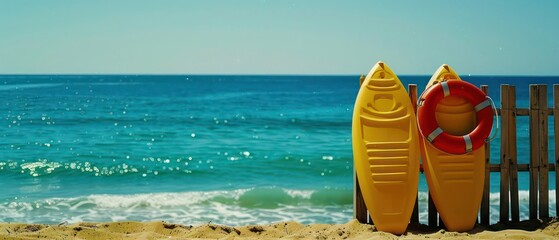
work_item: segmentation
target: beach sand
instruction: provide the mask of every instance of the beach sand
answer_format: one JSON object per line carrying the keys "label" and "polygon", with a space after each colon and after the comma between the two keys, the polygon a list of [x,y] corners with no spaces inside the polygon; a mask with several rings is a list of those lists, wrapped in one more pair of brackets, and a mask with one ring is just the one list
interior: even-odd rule
{"label": "beach sand", "polygon": [[184,225],[161,222],[122,222],[100,223],[83,223],[54,225],[9,223],[0,223],[0,239],[198,239],[202,238],[219,239],[273,239],[277,238],[300,239],[422,239],[430,238],[443,239],[559,239],[559,223],[556,218],[545,221],[526,221],[513,225],[506,225],[498,224],[487,227],[478,226],[473,230],[463,233],[449,232],[439,229],[431,229],[424,225],[410,225],[406,234],[399,236],[388,233],[376,231],[372,225],[360,224],[355,219],[345,224],[317,224],[305,225],[294,222],[286,222],[264,225],[256,225],[233,227],[209,223],[197,226]]}

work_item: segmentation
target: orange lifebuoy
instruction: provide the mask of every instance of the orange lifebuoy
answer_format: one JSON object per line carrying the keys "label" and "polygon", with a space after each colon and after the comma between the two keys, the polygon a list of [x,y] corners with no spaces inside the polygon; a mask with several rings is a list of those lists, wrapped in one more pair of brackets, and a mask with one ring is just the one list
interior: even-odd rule
{"label": "orange lifebuoy", "polygon": [[[421,134],[425,137],[427,141],[440,150],[452,154],[462,154],[470,152],[483,146],[492,129],[493,123],[493,114],[489,97],[477,87],[467,82],[463,81],[450,80],[433,86],[427,90],[420,99],[420,103],[418,106],[418,123]],[[445,132],[439,127],[435,117],[436,108],[440,101],[448,96],[456,96],[464,99],[473,105],[477,116],[477,126],[469,133],[462,136],[456,136]]]}

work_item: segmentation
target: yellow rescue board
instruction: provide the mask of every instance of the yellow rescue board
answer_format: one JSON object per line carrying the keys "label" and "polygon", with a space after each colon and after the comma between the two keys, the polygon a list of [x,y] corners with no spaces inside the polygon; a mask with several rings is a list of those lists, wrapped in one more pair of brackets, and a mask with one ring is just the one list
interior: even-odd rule
{"label": "yellow rescue board", "polygon": [[371,70],[362,84],[357,97],[353,113],[352,128],[352,140],[354,155],[354,164],[363,197],[368,210],[377,230],[400,234],[405,232],[413,210],[417,193],[419,173],[419,139],[414,109],[404,87],[398,78],[387,65],[379,61]]}
{"label": "yellow rescue board", "polygon": [[[420,142],[423,166],[424,171],[431,195],[441,218],[449,231],[467,231],[472,229],[476,222],[483,192],[485,161],[485,146],[469,153],[458,155],[448,154],[437,149],[429,143],[424,141],[423,135]],[[476,124],[476,113],[472,105],[463,99],[452,96],[448,96],[441,101],[436,109],[436,121],[445,132],[459,136],[467,134],[473,130]],[[437,83],[451,79],[462,80],[448,65],[443,64],[435,73],[427,84],[426,89]]]}

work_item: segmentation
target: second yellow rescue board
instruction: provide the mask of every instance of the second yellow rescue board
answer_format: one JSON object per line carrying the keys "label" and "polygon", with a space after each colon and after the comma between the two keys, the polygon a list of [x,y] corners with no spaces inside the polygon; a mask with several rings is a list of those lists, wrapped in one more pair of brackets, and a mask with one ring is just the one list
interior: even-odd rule
{"label": "second yellow rescue board", "polygon": [[[472,229],[476,222],[483,192],[485,161],[485,146],[464,155],[453,155],[440,151],[421,137],[421,150],[423,167],[431,195],[441,218],[449,231],[467,231]],[[460,136],[467,134],[473,130],[476,124],[476,113],[473,106],[464,99],[452,96],[448,96],[441,101],[436,109],[436,120],[441,129],[450,134]],[[453,80],[461,81],[460,77],[446,63],[438,69],[427,84],[426,89],[442,81]]]}

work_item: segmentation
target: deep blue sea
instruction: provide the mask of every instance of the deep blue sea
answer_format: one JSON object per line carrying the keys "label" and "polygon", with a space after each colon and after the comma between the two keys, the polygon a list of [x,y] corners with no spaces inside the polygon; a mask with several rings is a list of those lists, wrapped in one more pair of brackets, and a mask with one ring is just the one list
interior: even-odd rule
{"label": "deep blue sea", "polygon": [[[87,221],[164,221],[188,224],[216,223],[234,225],[258,224],[292,220],[304,223],[345,223],[352,218],[353,163],[351,141],[351,123],[353,106],[359,86],[359,76],[262,76],[116,75],[0,75],[0,222],[53,223]],[[547,83],[550,107],[552,102],[551,85],[559,83],[559,77],[513,77],[477,76],[463,78],[477,85],[489,83],[491,96],[499,106],[499,83],[516,85],[518,107],[528,107],[528,83]],[[520,164],[529,162],[528,117],[518,117],[518,157]],[[499,187],[498,173],[491,173],[491,222],[498,221]],[[522,220],[528,217],[528,173],[519,173]],[[421,222],[427,222],[427,184],[421,175],[419,190]],[[429,76],[400,76],[404,84],[417,84],[421,92]],[[492,163],[499,163],[499,137],[491,147]],[[555,183],[550,181],[551,214],[555,215]],[[553,125],[549,124],[550,143],[553,143]],[[553,144],[549,144],[550,159],[553,159]]]}

